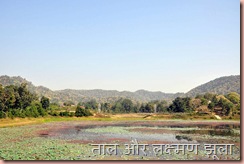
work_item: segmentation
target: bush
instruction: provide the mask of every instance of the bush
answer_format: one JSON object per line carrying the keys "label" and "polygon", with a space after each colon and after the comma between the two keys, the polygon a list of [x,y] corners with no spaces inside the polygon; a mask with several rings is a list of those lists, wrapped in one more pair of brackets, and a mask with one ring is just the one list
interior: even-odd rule
{"label": "bush", "polygon": [[75,114],[75,116],[79,117],[86,116],[90,116],[93,114],[87,109],[82,108],[79,106],[77,106]]}
{"label": "bush", "polygon": [[32,106],[27,107],[25,111],[25,115],[28,117],[35,117],[35,118],[39,116],[39,113],[36,106],[34,105],[30,105]]}
{"label": "bush", "polygon": [[39,113],[36,107],[34,106],[35,107],[31,107],[32,116],[36,118],[37,117],[39,116]]}
{"label": "bush", "polygon": [[6,114],[2,111],[0,111],[0,118],[6,118]]}
{"label": "bush", "polygon": [[58,104],[57,104],[51,103],[53,104],[50,104],[49,108],[46,110],[60,110],[61,109]]}
{"label": "bush", "polygon": [[66,112],[68,111],[64,112],[60,112],[59,114],[61,117],[66,116],[64,117],[69,117],[67,116],[71,117],[75,116],[75,113],[71,112]]}
{"label": "bush", "polygon": [[67,116],[65,117],[69,116],[69,112],[65,111],[67,112],[60,112],[59,115],[62,116]]}
{"label": "bush", "polygon": [[11,109],[7,112],[7,116],[12,119],[14,118],[13,110]]}
{"label": "bush", "polygon": [[32,115],[30,109],[31,108],[28,108],[24,110],[24,113],[26,117],[31,117]]}
{"label": "bush", "polygon": [[69,116],[72,117],[76,116],[75,115],[75,113],[71,112],[70,112]]}
{"label": "bush", "polygon": [[24,112],[20,109],[11,109],[7,112],[7,116],[10,118],[12,118],[12,119],[16,117],[20,117],[25,118],[26,116]]}
{"label": "bush", "polygon": [[59,113],[57,111],[51,110],[51,112],[49,114],[52,116],[59,116]]}
{"label": "bush", "polygon": [[20,112],[19,117],[23,118],[27,117],[26,116],[24,112]]}
{"label": "bush", "polygon": [[38,111],[39,114],[43,117],[47,115],[47,111],[46,113],[45,109],[41,108],[39,108]]}

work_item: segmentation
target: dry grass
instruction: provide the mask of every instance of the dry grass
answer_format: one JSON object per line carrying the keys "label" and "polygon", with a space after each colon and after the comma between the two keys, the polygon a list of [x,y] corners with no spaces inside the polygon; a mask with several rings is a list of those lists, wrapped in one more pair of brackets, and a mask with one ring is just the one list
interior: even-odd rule
{"label": "dry grass", "polygon": [[139,113],[127,113],[125,114],[118,114],[110,115],[111,118],[143,118],[149,114]]}
{"label": "dry grass", "polygon": [[[8,118],[4,119],[0,119],[0,128],[3,127],[19,126],[31,124],[38,124],[47,122],[68,121],[132,121],[161,120],[213,120],[217,120],[209,115],[207,115],[201,116],[189,114],[164,114],[144,113],[137,113],[117,114],[107,114],[97,113],[93,115],[95,116],[83,117],[53,117],[53,116],[34,118],[16,118],[12,119]],[[241,119],[235,118],[223,117],[221,118],[227,121],[228,120],[239,120]]]}
{"label": "dry grass", "polygon": [[43,121],[45,119],[43,118],[15,118],[13,119],[8,118],[4,119],[0,119],[0,128],[3,127],[19,126],[31,124],[35,124]]}

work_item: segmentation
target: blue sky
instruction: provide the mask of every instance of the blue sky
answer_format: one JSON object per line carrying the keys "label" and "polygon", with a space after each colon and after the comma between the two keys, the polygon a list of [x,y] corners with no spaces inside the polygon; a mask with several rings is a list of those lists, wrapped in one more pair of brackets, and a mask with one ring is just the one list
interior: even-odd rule
{"label": "blue sky", "polygon": [[199,85],[219,77],[240,74],[240,1],[236,0],[51,0],[0,0],[0,75],[21,76],[37,85],[42,85],[54,90],[70,88],[75,89],[101,89],[134,91],[141,89],[174,93],[179,92],[186,92]]}

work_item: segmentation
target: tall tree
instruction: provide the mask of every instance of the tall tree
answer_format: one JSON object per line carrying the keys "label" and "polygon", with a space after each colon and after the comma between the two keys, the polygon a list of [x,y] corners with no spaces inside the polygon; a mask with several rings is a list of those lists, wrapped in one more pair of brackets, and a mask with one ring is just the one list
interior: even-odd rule
{"label": "tall tree", "polygon": [[42,108],[47,109],[50,105],[50,103],[49,98],[48,98],[44,96],[42,96],[41,101],[40,101],[42,105]]}
{"label": "tall tree", "polygon": [[27,85],[26,83],[22,83],[20,87],[19,86],[18,91],[20,98],[20,103],[21,101],[20,106],[23,110],[24,109],[30,105],[32,101],[37,100],[37,96],[34,94],[30,93],[27,89]]}
{"label": "tall tree", "polygon": [[192,100],[188,97],[184,98],[177,97],[169,107],[169,109],[168,110],[172,112],[191,112],[193,110],[190,105],[190,100]]}

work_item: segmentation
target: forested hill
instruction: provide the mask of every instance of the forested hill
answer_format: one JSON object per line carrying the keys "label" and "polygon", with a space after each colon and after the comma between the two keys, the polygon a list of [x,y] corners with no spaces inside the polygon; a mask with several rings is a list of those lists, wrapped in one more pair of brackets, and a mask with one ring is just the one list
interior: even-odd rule
{"label": "forested hill", "polygon": [[197,95],[198,94],[203,94],[209,92],[218,94],[222,94],[224,95],[230,92],[236,92],[240,94],[240,76],[238,75],[234,75],[236,76],[227,76],[221,77],[206,83],[199,86],[193,89],[186,93],[186,96],[188,96],[192,97]]}
{"label": "forested hill", "polygon": [[50,98],[54,98],[56,94],[51,90],[45,87],[41,86],[37,86],[33,85],[30,81],[28,81],[25,79],[19,76],[16,76],[10,77],[6,75],[2,76],[0,76],[0,84],[4,85],[2,86],[13,85],[20,86],[21,83],[25,83],[27,84],[27,88],[30,92],[35,93],[39,96],[43,96],[42,95],[46,96]]}
{"label": "forested hill", "polygon": [[170,101],[177,97],[182,96],[185,94],[183,93],[175,93],[177,94],[158,92],[154,92],[143,90],[139,90],[135,92],[124,91],[110,90],[95,89],[93,90],[78,90],[68,89],[56,91],[53,91],[45,87],[41,86],[36,86],[34,85],[29,81],[19,76],[15,76],[11,77],[4,75],[5,76],[0,76],[0,82],[3,86],[12,85],[16,85],[18,86],[22,83],[27,83],[27,87],[31,92],[36,93],[39,97],[44,96],[48,97],[53,102],[64,102],[71,101],[75,103],[86,101],[93,99],[97,100],[99,102],[112,102],[116,101],[121,98],[128,98],[132,100],[133,101],[142,102],[146,102],[154,100],[163,100]]}
{"label": "forested hill", "polygon": [[120,92],[115,90],[103,90],[99,89],[89,90],[74,90],[68,89],[57,91],[53,91],[45,87],[41,86],[35,86],[29,81],[19,76],[10,77],[5,75],[6,76],[0,76],[0,82],[3,86],[10,85],[19,85],[22,83],[27,83],[27,87],[31,92],[36,93],[39,97],[44,96],[49,97],[52,102],[64,102],[71,101],[75,103],[86,101],[93,99],[97,100],[99,102],[113,102],[121,98],[128,98],[134,101],[142,102],[146,102],[154,100],[165,100],[171,101],[177,97],[190,96],[194,96],[198,94],[202,94],[207,92],[211,92],[221,94],[225,94],[229,92],[235,92],[240,93],[240,76],[234,76],[222,77],[209,82],[193,89],[186,94],[182,93],[178,93],[174,94],[175,93],[154,92],[143,90],[139,90],[135,92],[124,91]]}
{"label": "forested hill", "polygon": [[54,91],[63,97],[59,97],[64,101],[68,99],[67,98],[75,100],[79,102],[80,101],[86,101],[91,99],[95,99],[102,102],[113,102],[119,99],[120,98],[128,98],[134,101],[142,102],[146,102],[154,100],[163,100],[170,101],[175,98],[183,95],[183,93],[179,93],[175,94],[159,92],[154,92],[143,90],[141,90],[134,92],[125,91],[107,90],[96,89],[92,90],[77,90],[65,89],[67,90]]}

